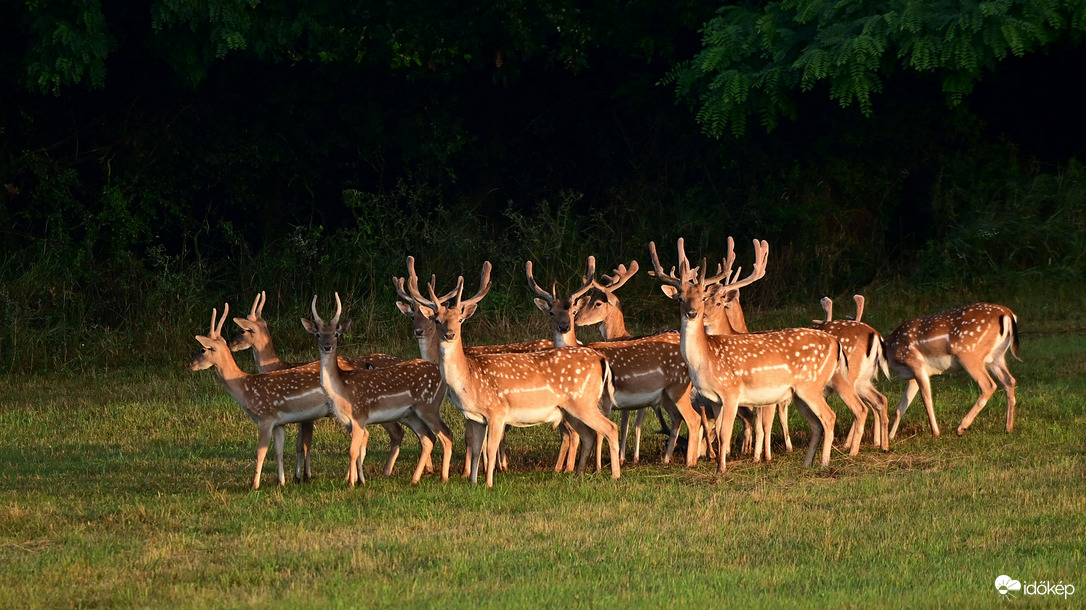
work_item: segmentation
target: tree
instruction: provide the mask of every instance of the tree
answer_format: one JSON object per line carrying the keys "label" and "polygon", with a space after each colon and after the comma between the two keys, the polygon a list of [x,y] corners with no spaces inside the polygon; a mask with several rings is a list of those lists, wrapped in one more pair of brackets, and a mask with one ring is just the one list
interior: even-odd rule
{"label": "tree", "polygon": [[904,70],[937,77],[949,105],[958,105],[988,71],[1007,58],[1045,51],[1055,45],[1079,45],[1086,30],[1086,0],[937,0],[892,0],[870,1],[784,0],[775,2],[728,4],[702,28],[702,50],[692,59],[681,64],[664,80],[675,85],[679,97],[697,105],[697,118],[706,133],[718,138],[727,132],[743,135],[752,116],[767,130],[775,128],[782,116],[795,120],[797,94],[828,86],[828,95],[844,107],[856,105],[866,117],[873,113],[873,96],[883,91],[883,81]]}

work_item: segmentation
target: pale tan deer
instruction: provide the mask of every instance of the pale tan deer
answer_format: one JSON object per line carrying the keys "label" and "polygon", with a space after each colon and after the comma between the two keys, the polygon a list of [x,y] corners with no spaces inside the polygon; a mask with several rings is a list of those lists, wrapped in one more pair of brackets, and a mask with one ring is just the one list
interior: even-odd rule
{"label": "pale tan deer", "polygon": [[[252,348],[257,371],[263,373],[291,368],[306,367],[319,371],[320,362],[295,363],[283,361],[276,352],[268,324],[262,316],[267,294],[262,290],[255,298],[249,314],[245,318],[235,317],[234,322],[242,329],[229,342],[230,351],[237,352]],[[311,480],[311,452],[314,422],[298,422],[298,435],[296,441],[296,462],[295,482],[302,482]],[[388,354],[375,353],[352,358],[339,357],[340,368],[351,371],[356,368],[378,368],[402,362],[401,358]],[[381,424],[389,434],[390,444],[388,458],[384,471],[384,476],[390,476],[402,445],[403,429],[398,423]],[[432,473],[432,464],[427,469]]]}
{"label": "pale tan deer", "polygon": [[1005,358],[1008,348],[1018,360],[1019,341],[1016,315],[1006,306],[988,303],[976,303],[964,307],[906,321],[885,338],[885,350],[890,369],[908,381],[889,435],[894,438],[903,415],[919,389],[926,407],[932,434],[936,436],[940,434],[934,411],[930,383],[930,376],[963,367],[979,385],[980,391],[978,398],[957,429],[957,434],[962,435],[998,388],[988,372],[993,372],[1005,391],[1007,398],[1006,431],[1013,430],[1016,379],[1009,372]]}
{"label": "pale tan deer", "polygon": [[422,441],[422,452],[411,483],[418,483],[424,471],[428,455],[432,450],[435,433],[443,444],[442,481],[448,480],[452,447],[451,434],[440,415],[440,409],[445,393],[439,372],[434,364],[420,359],[377,369],[340,370],[336,353],[339,337],[349,329],[350,321],[340,322],[342,303],[336,292],[336,314],[327,324],[317,314],[315,295],[311,305],[313,320],[302,318],[303,327],[317,338],[320,356],[320,387],[334,406],[333,412],[351,435],[350,454],[347,482],[352,488],[358,481],[365,483],[363,466],[368,438],[366,427],[368,423],[402,422],[411,427]]}
{"label": "pale tan deer", "polygon": [[755,268],[749,275],[741,280],[729,278],[730,268],[710,278],[706,278],[704,262],[700,273],[689,264],[681,237],[678,241],[679,272],[665,273],[659,261],[654,243],[650,243],[650,253],[657,278],[663,282],[662,291],[680,304],[681,350],[688,367],[692,383],[702,398],[720,406],[716,427],[720,448],[718,452],[718,471],[723,472],[735,418],[740,404],[753,407],[772,406],[791,396],[811,426],[812,434],[804,465],[811,465],[820,440],[822,444],[821,465],[828,466],[836,416],[823,397],[825,388],[832,386],[857,413],[859,400],[847,379],[847,365],[843,349],[837,339],[821,331],[799,328],[737,335],[711,336],[706,333],[703,317],[706,287],[725,280],[724,288],[737,290],[764,276],[768,253],[768,242],[755,240]]}
{"label": "pale tan deer", "polygon": [[[692,467],[696,465],[698,454],[698,440],[701,429],[701,420],[690,405],[690,381],[676,335],[674,342],[658,337],[617,341],[596,342],[587,346],[606,356],[614,377],[614,407],[624,412],[639,411],[647,407],[664,407],[676,423],[671,429],[663,463],[670,463],[679,431],[679,420],[687,423],[692,441],[687,444],[686,465]],[[583,285],[563,300],[541,288],[535,280],[531,260],[526,264],[526,271],[529,285],[541,298],[536,299],[537,307],[551,316],[555,345],[560,347],[577,345],[574,318],[589,300],[583,296],[594,284],[595,258],[590,256]],[[597,468],[599,465],[599,444],[597,444]],[[619,451],[624,458],[624,442]],[[635,461],[639,456],[635,449]],[[610,409],[604,409],[609,416]]]}
{"label": "pale tan deer", "polygon": [[832,299],[825,297],[820,301],[825,313],[825,319],[813,326],[838,338],[844,348],[848,361],[848,376],[864,406],[862,417],[855,420],[845,444],[850,447],[863,435],[868,406],[875,412],[873,441],[884,451],[888,450],[888,402],[885,396],[878,391],[873,384],[880,369],[889,378],[888,364],[882,350],[883,338],[877,330],[860,320],[863,312],[864,300],[863,295],[854,295],[857,311],[854,320],[832,320]]}
{"label": "pale tan deer", "polygon": [[207,336],[195,336],[204,349],[189,363],[189,369],[195,371],[214,367],[219,378],[226,389],[258,427],[259,432],[255,475],[252,482],[252,489],[259,489],[262,468],[268,447],[274,437],[275,449],[278,465],[278,482],[280,486],[286,484],[282,459],[284,439],[283,425],[310,421],[331,415],[332,407],[320,388],[318,369],[285,369],[280,371],[250,375],[240,369],[220,331],[230,308],[227,303],[224,307],[223,317],[216,324],[217,310],[213,309],[210,331]]}
{"label": "pale tan deer", "polygon": [[481,273],[480,288],[476,295],[466,300],[462,299],[463,277],[458,278],[455,300],[447,305],[436,296],[434,280],[428,285],[430,299],[423,297],[415,284],[408,283],[409,293],[415,301],[433,311],[440,344],[440,370],[448,388],[450,399],[477,430],[473,438],[471,480],[476,483],[483,435],[480,427],[485,425],[487,430],[487,486],[492,487],[498,447],[506,424],[518,427],[557,423],[566,417],[583,439],[578,470],[583,470],[596,433],[602,433],[610,443],[612,477],[621,477],[617,444],[617,426],[599,412],[599,402],[610,397],[611,371],[604,357],[590,348],[568,347],[534,352],[490,354],[474,356],[466,354],[463,347],[462,324],[476,311],[478,303],[490,289],[490,262],[485,262]]}
{"label": "pale tan deer", "polygon": [[[410,282],[417,287],[418,281],[414,266],[414,258],[410,256],[407,258],[408,278],[392,276],[393,284],[401,300],[396,301],[397,308],[412,321],[413,331],[419,346],[421,358],[436,364],[440,362],[440,347],[432,311],[428,308],[420,305],[407,293],[406,282]],[[553,340],[534,340],[518,343],[500,345],[466,346],[464,351],[470,355],[491,353],[522,352],[553,348]],[[469,426],[465,428],[466,453],[462,477],[470,477],[471,450],[474,428]],[[499,469],[504,472],[508,467],[508,461],[503,441],[499,449]],[[441,297],[441,302],[445,303],[456,295],[455,290]]]}

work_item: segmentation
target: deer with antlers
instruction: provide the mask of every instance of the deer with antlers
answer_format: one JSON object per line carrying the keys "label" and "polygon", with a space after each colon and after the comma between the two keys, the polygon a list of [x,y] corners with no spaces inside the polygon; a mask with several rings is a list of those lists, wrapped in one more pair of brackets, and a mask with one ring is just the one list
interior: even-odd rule
{"label": "deer with antlers", "polygon": [[[671,428],[663,462],[669,463],[675,447],[679,430],[678,421],[687,423],[692,439],[701,433],[701,421],[690,404],[690,382],[676,335],[672,341],[660,337],[591,343],[587,346],[604,355],[610,364],[614,377],[614,407],[623,412],[623,429],[628,421],[628,411],[640,411],[648,407],[665,408],[677,424]],[[589,300],[584,295],[595,285],[595,258],[590,256],[583,285],[564,299],[558,298],[556,282],[549,293],[540,287],[534,277],[532,262],[526,262],[526,273],[529,285],[539,297],[535,301],[538,308],[551,316],[555,346],[577,345],[574,319]],[[687,445],[686,465],[691,467],[696,465],[698,450],[696,441]],[[625,438],[620,445],[620,455],[625,456]],[[635,462],[640,456],[635,448]],[[600,456],[597,444],[597,462]]]}
{"label": "deer with antlers", "polygon": [[422,452],[411,483],[417,483],[423,474],[428,455],[432,450],[435,433],[443,444],[442,481],[448,480],[452,447],[451,434],[440,415],[440,406],[445,394],[439,371],[434,364],[420,359],[377,369],[340,370],[336,353],[339,337],[349,329],[351,321],[340,322],[342,303],[336,292],[336,314],[327,324],[317,314],[315,295],[311,305],[313,320],[302,318],[303,327],[317,338],[320,356],[320,387],[333,405],[335,415],[351,434],[350,455],[347,482],[352,488],[358,481],[365,483],[362,467],[368,441],[367,424],[399,421],[411,427],[422,441]]}
{"label": "deer with antlers", "polygon": [[706,277],[704,261],[700,269],[691,267],[681,237],[678,242],[679,267],[666,274],[659,260],[654,243],[649,244],[656,277],[663,283],[663,292],[680,304],[680,348],[689,370],[691,381],[701,397],[719,406],[716,430],[721,446],[717,453],[719,473],[724,471],[727,451],[739,404],[758,407],[775,405],[789,397],[793,398],[813,431],[804,466],[811,465],[820,440],[822,445],[821,466],[828,466],[836,416],[823,397],[824,389],[831,387],[840,394],[853,411],[857,413],[859,400],[847,379],[847,364],[843,349],[837,339],[821,331],[800,328],[736,335],[711,336],[706,333],[703,317],[706,288],[719,283],[725,289],[737,289],[750,284],[764,276],[768,255],[768,242],[754,240],[756,265],[747,278],[732,277],[730,267],[725,268],[712,277]]}
{"label": "deer with antlers", "polygon": [[[275,350],[269,327],[262,314],[267,297],[265,291],[257,294],[250,311],[246,318],[234,317],[234,322],[242,329],[229,342],[230,351],[236,352],[252,348],[257,371],[262,373],[302,367],[308,367],[318,372],[320,367],[319,361],[304,363],[294,363],[283,361]],[[298,435],[296,441],[296,462],[295,482],[305,482],[311,479],[311,448],[315,421],[298,422]],[[353,358],[339,357],[340,367],[345,370],[373,368],[379,368],[402,362],[401,358],[388,354],[374,353]],[[390,476],[401,448],[404,434],[402,426],[395,422],[382,424],[390,436],[390,449],[384,472],[384,476]],[[432,465],[428,465],[427,471],[432,472]]]}
{"label": "deer with antlers", "polygon": [[997,389],[988,371],[994,374],[1007,394],[1006,431],[1011,432],[1013,428],[1016,380],[1009,371],[1005,358],[1008,349],[1018,359],[1019,343],[1016,315],[1006,306],[988,303],[976,303],[964,307],[906,321],[886,337],[885,350],[890,369],[908,381],[889,434],[890,438],[895,437],[902,417],[919,389],[926,407],[932,434],[937,437],[940,433],[934,412],[930,383],[930,376],[963,367],[979,385],[980,393],[973,406],[963,419],[957,430],[959,437],[968,428]]}
{"label": "deer with antlers", "polygon": [[[407,257],[408,278],[392,276],[393,284],[401,300],[396,301],[397,308],[412,321],[413,331],[418,343],[422,358],[435,364],[440,363],[440,348],[433,312],[428,308],[420,305],[407,293],[406,284],[409,281],[418,286],[418,280],[414,265],[414,257]],[[503,345],[465,346],[465,352],[471,355],[491,353],[526,352],[553,348],[553,341],[545,339]],[[462,477],[470,477],[471,450],[474,428],[469,426],[465,428],[466,451],[465,462]],[[503,440],[498,452],[499,458],[498,468],[503,471],[509,467]],[[449,301],[457,293],[453,291],[439,298],[442,303]],[[436,283],[436,276],[432,276],[431,281]]]}
{"label": "deer with antlers", "polygon": [[230,308],[226,303],[222,319],[217,320],[217,310],[213,309],[210,330],[207,336],[195,336],[204,349],[188,363],[190,370],[196,371],[214,367],[219,378],[226,389],[258,427],[259,432],[255,475],[252,482],[252,489],[259,489],[262,468],[269,444],[274,440],[278,466],[278,482],[280,486],[286,484],[282,456],[285,424],[308,422],[331,415],[331,404],[320,390],[319,373],[316,369],[286,369],[273,372],[250,375],[240,369],[220,331]]}
{"label": "deer with antlers", "polygon": [[428,284],[430,298],[422,297],[415,282],[408,282],[408,292],[416,302],[433,312],[440,344],[440,372],[448,387],[449,397],[476,430],[473,438],[471,480],[476,483],[485,425],[487,438],[486,484],[492,486],[498,446],[506,424],[518,427],[559,423],[564,417],[576,429],[582,440],[579,471],[583,470],[596,433],[603,434],[610,445],[612,478],[620,478],[620,470],[617,443],[617,426],[599,411],[599,401],[611,398],[611,371],[606,359],[596,351],[580,347],[567,347],[533,352],[468,355],[463,348],[462,323],[474,314],[480,301],[489,292],[491,264],[487,262],[483,265],[479,291],[470,299],[462,299],[463,277],[458,278],[455,298],[447,304],[436,296],[434,280]]}
{"label": "deer with antlers", "polygon": [[848,359],[848,377],[863,405],[862,415],[855,420],[846,441],[846,446],[851,446],[863,436],[868,407],[875,413],[873,440],[883,451],[888,451],[888,400],[873,385],[880,368],[885,376],[889,377],[888,363],[883,353],[883,337],[876,329],[861,321],[864,305],[864,296],[855,294],[856,314],[853,320],[832,320],[832,299],[825,297],[820,301],[825,313],[824,321],[814,323],[814,327],[835,336],[841,343]]}

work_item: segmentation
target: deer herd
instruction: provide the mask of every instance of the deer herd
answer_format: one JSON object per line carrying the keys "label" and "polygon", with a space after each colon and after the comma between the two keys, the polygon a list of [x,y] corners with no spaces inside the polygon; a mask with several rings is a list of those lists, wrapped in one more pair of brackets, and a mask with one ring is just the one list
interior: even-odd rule
{"label": "deer herd", "polygon": [[[629,415],[636,412],[632,460],[638,463],[643,418],[651,407],[668,436],[662,462],[672,461],[682,425],[686,425],[685,465],[694,468],[702,455],[716,458],[718,472],[724,472],[737,415],[744,427],[741,452],[753,452],[755,461],[771,459],[769,436],[778,413],[787,450],[792,448],[786,409],[793,402],[811,429],[804,465],[830,463],[837,415],[826,400],[828,391],[837,395],[852,414],[851,426],[842,446],[851,456],[859,453],[869,410],[874,412],[873,443],[886,452],[918,390],[926,408],[932,434],[939,436],[929,377],[963,367],[980,387],[980,394],[956,431],[963,434],[1001,384],[1007,395],[1006,431],[1013,428],[1016,383],[1004,360],[1008,349],[1018,358],[1017,320],[1010,308],[994,304],[978,303],[905,322],[886,337],[861,320],[865,300],[857,294],[855,318],[833,320],[831,299],[821,299],[826,316],[811,327],[749,332],[740,304],[739,291],[765,276],[769,243],[754,239],[754,265],[745,277],[735,269],[734,241],[728,237],[728,253],[711,276],[706,261],[693,267],[680,237],[676,265],[665,271],[653,242],[648,245],[654,276],[679,307],[679,329],[636,338],[629,334],[616,292],[639,270],[636,260],[596,280],[595,258],[589,257],[581,286],[563,298],[554,282],[549,292],[538,284],[531,260],[525,271],[537,307],[552,318],[553,338],[512,345],[466,346],[463,327],[490,289],[491,263],[484,263],[475,296],[465,297],[462,275],[451,291],[439,296],[435,276],[421,289],[413,257],[407,257],[407,276],[393,278],[399,310],[411,319],[421,358],[407,361],[384,353],[348,358],[338,355],[338,338],[350,329],[337,292],[335,315],[326,322],[319,315],[316,295],[302,326],[317,339],[318,361],[288,364],[277,357],[263,313],[266,295],[258,294],[247,317],[233,319],[242,331],[228,343],[221,334],[230,306],[212,312],[210,333],[196,337],[204,349],[188,364],[191,370],[214,368],[224,387],[259,428],[254,488],[258,489],[268,446],[274,440],[279,486],[286,483],[283,463],[284,425],[298,423],[295,481],[311,478],[310,451],[315,419],[336,418],[350,436],[347,484],[365,483],[363,467],[371,424],[381,424],[391,437],[384,475],[391,476],[407,426],[418,438],[422,449],[411,483],[435,469],[431,452],[438,441],[442,447],[441,480],[448,480],[454,440],[440,412],[446,397],[465,418],[466,455],[463,475],[476,484],[481,465],[490,488],[496,471],[506,466],[504,435],[508,428],[547,424],[559,430],[562,438],[555,470],[583,472],[594,452],[596,470],[602,470],[604,439],[609,449],[611,477],[618,478],[626,456]],[[880,370],[888,378],[891,371],[908,381],[891,427],[887,399],[873,384]],[[258,374],[247,374],[238,366],[231,352],[252,348]],[[583,345],[576,337],[577,327],[597,325],[603,340]],[[621,427],[610,419],[611,410],[620,410]]]}

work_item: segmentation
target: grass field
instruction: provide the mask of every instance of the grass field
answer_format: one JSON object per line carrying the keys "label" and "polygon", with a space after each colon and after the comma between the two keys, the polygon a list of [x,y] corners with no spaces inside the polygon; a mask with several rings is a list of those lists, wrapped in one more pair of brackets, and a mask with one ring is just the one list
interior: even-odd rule
{"label": "grass field", "polygon": [[[801,455],[777,447],[772,465],[733,460],[722,477],[704,460],[695,470],[657,465],[663,438],[650,435],[641,452],[647,463],[623,468],[623,477],[557,475],[550,471],[558,436],[544,428],[514,431],[508,440],[514,470],[497,475],[495,489],[426,478],[415,488],[407,484],[419,447],[409,440],[392,479],[380,477],[388,436],[376,429],[367,461],[367,486],[345,488],[347,436],[329,419],[317,426],[313,483],[274,486],[274,459],[265,465],[263,489],[249,492],[257,430],[208,371],[190,374],[180,358],[175,369],[130,368],[80,376],[0,377],[0,426],[5,434],[0,481],[0,607],[182,606],[513,607],[671,606],[796,607],[989,607],[1002,601],[993,583],[1001,573],[1027,583],[1073,584],[1072,597],[1018,595],[1012,605],[1080,607],[1086,596],[1086,336],[1041,330],[1022,338],[1024,362],[1010,362],[1020,386],[1015,432],[1004,432],[1005,401],[1001,390],[963,438],[952,433],[976,395],[971,381],[962,373],[935,379],[934,388],[942,438],[930,437],[922,404],[914,403],[889,454],[867,445],[856,459],[835,450],[829,469],[801,469]],[[462,459],[462,418],[447,404],[445,417],[458,435],[457,459]],[[793,411],[792,430],[797,446],[805,446],[808,427]],[[883,380],[879,385],[895,405],[902,383]],[[838,435],[845,433],[850,418],[838,402]]]}

